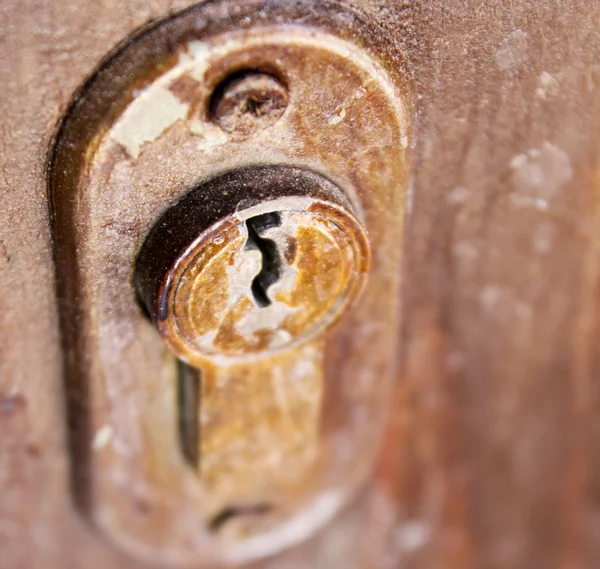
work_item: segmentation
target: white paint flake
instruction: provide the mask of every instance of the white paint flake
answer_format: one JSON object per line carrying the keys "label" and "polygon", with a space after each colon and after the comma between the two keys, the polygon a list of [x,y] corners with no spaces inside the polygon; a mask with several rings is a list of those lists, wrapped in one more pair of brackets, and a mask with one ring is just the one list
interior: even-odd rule
{"label": "white paint flake", "polygon": [[415,521],[405,523],[398,527],[396,531],[395,538],[396,545],[400,551],[408,552],[416,550],[424,546],[429,539],[431,535],[430,527],[424,523]]}
{"label": "white paint flake", "polygon": [[347,113],[345,108],[343,107],[340,109],[336,110],[336,112],[329,118],[328,122],[329,126],[335,126],[341,123],[346,116]]}
{"label": "white paint flake", "polygon": [[525,63],[528,49],[528,38],[526,33],[521,30],[515,30],[507,36],[494,56],[496,63],[501,70],[506,71],[510,71],[518,69]]}
{"label": "white paint flake", "polygon": [[540,210],[548,209],[548,200],[552,198],[563,184],[572,178],[573,173],[569,156],[558,147],[546,141],[541,148],[535,148],[514,157],[510,164],[513,176],[514,189],[515,193],[512,198],[513,204],[517,206],[533,206]]}
{"label": "white paint flake", "polygon": [[95,435],[93,441],[92,445],[95,450],[99,450],[106,447],[110,442],[113,436],[114,432],[111,426],[105,425],[98,430]]}
{"label": "white paint flake", "polygon": [[111,132],[111,136],[126,149],[133,158],[138,159],[143,143],[154,141],[168,128],[178,120],[185,118],[188,112],[189,105],[181,102],[167,88],[160,85],[153,85],[141,93],[127,108]]}
{"label": "white paint flake", "polygon": [[450,191],[447,197],[448,202],[452,204],[461,204],[467,201],[470,194],[470,192],[467,188],[463,187],[457,187]]}
{"label": "white paint flake", "polygon": [[540,76],[538,86],[536,90],[536,95],[542,99],[547,99],[557,94],[559,87],[558,81],[548,72],[544,71]]}

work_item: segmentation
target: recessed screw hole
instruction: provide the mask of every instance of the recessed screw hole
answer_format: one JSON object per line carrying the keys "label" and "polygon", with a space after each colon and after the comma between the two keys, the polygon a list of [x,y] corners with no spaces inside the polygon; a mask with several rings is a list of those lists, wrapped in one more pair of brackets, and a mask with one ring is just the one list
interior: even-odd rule
{"label": "recessed screw hole", "polygon": [[210,105],[211,119],[225,131],[239,138],[243,138],[268,127],[275,123],[283,114],[288,104],[288,95],[286,87],[276,78],[266,73],[258,71],[243,71],[230,76],[221,83],[214,92]]}

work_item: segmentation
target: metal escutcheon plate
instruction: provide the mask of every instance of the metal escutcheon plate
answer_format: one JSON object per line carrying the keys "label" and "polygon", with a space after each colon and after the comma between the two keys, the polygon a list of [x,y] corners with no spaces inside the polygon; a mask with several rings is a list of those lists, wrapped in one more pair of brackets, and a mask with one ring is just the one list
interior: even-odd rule
{"label": "metal escutcheon plate", "polygon": [[[133,555],[178,567],[210,567],[246,562],[269,555],[307,539],[336,515],[372,471],[380,446],[393,381],[398,331],[402,220],[406,202],[410,119],[406,86],[398,72],[383,67],[375,46],[369,46],[370,31],[338,5],[317,2],[269,3],[208,2],[144,30],[111,55],[76,96],[57,137],[50,170],[50,185],[63,337],[71,349],[66,359],[67,389],[84,395],[69,410],[75,433],[72,446],[73,492],[83,512],[106,534]],[[292,358],[289,351],[273,353],[266,382],[252,359],[204,369],[203,390],[212,385],[212,417],[231,419],[231,402],[242,407],[246,423],[228,423],[247,433],[265,420],[247,410],[273,400],[271,436],[278,438],[268,471],[278,473],[281,486],[268,496],[277,506],[265,523],[259,508],[234,532],[215,531],[215,518],[231,507],[242,511],[247,504],[239,502],[241,480],[252,480],[257,458],[241,453],[233,469],[231,455],[196,472],[183,456],[178,425],[178,363],[138,304],[133,279],[138,254],[153,226],[168,207],[215,177],[252,166],[298,168],[327,180],[342,193],[351,220],[359,220],[373,252],[364,290],[354,305],[296,347]],[[221,124],[211,114],[213,93],[225,79],[245,70],[268,72],[287,90],[286,110],[260,128],[237,129],[227,121],[238,99],[223,102]],[[283,371],[295,368],[300,376],[296,391],[286,383],[287,400],[275,398],[279,383],[290,379]],[[294,461],[286,462],[292,440]]]}

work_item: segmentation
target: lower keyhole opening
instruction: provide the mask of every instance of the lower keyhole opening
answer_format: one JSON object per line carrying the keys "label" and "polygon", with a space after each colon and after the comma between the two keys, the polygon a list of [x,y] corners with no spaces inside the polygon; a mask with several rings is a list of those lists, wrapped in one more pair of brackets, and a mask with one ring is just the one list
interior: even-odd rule
{"label": "lower keyhole opening", "polygon": [[[180,361],[178,366],[179,386],[178,392],[179,400],[179,424],[181,448],[184,458],[198,471],[201,462],[200,449],[200,432],[199,411],[201,403],[201,373],[197,370]],[[275,509],[274,505],[266,503],[235,505],[224,508],[211,518],[207,524],[210,531],[217,534],[227,533],[229,537],[239,538],[253,532],[253,527],[264,525],[266,516],[273,513]]]}
{"label": "lower keyhole opening", "polygon": [[209,523],[209,528],[213,533],[218,533],[223,531],[235,521],[243,521],[249,523],[256,521],[264,516],[273,512],[274,508],[271,504],[265,503],[260,504],[231,506],[224,509],[214,516]]}

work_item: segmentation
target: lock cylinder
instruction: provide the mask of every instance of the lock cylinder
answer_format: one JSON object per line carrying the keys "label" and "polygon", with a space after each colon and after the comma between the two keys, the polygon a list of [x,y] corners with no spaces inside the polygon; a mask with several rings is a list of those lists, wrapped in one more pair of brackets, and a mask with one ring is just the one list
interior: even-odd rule
{"label": "lock cylinder", "polygon": [[325,378],[322,370],[324,335],[362,290],[369,267],[368,237],[347,196],[329,180],[308,170],[283,165],[247,167],[216,176],[197,187],[166,210],[149,232],[136,263],[136,284],[139,296],[157,329],[177,357],[199,370],[199,398],[196,407],[186,405],[189,421],[197,422],[197,441],[182,440],[182,448],[193,448],[194,466],[211,497],[208,525],[222,536],[238,540],[277,525],[279,520],[295,511],[314,491],[311,484],[322,453],[320,430]]}
{"label": "lock cylinder", "polygon": [[365,231],[345,194],[328,179],[307,170],[285,166],[263,166],[242,168],[216,177],[201,185],[171,206],[160,218],[149,233],[137,262],[136,283],[139,296],[162,337],[179,357],[193,366],[201,366],[207,362],[224,363],[250,358],[260,358],[310,340],[334,322],[361,290],[369,267],[369,246]]}

